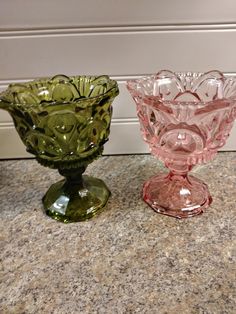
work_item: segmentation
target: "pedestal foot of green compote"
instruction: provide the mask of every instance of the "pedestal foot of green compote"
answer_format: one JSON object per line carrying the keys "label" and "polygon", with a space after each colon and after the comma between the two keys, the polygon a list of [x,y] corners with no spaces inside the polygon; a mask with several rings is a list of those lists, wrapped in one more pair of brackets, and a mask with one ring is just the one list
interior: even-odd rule
{"label": "pedestal foot of green compote", "polygon": [[102,180],[92,177],[86,175],[82,176],[85,168],[78,168],[80,169],[59,170],[60,173],[67,178],[52,185],[43,198],[43,203],[46,214],[56,220],[66,223],[82,221],[86,220],[92,217],[102,210],[106,204],[110,195],[110,192],[105,184]]}

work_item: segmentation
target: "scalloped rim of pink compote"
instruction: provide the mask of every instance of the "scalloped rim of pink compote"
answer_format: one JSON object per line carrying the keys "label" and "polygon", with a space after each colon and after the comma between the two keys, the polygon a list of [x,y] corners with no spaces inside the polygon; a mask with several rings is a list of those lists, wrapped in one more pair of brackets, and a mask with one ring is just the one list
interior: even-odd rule
{"label": "scalloped rim of pink compote", "polygon": [[212,101],[205,102],[201,101],[197,102],[198,101],[174,101],[176,100],[170,101],[164,100],[157,96],[150,95],[146,95],[142,92],[140,92],[136,89],[132,88],[134,84],[141,84],[145,80],[152,80],[163,72],[167,72],[171,73],[176,77],[180,76],[185,77],[194,77],[199,78],[204,75],[211,73],[218,73],[224,81],[224,88],[226,85],[226,83],[230,81],[230,80],[236,84],[236,77],[226,77],[222,72],[217,70],[213,70],[205,72],[175,72],[168,70],[162,70],[154,74],[144,76],[137,79],[133,79],[127,80],[127,87],[130,92],[132,96],[137,97],[143,100],[143,102],[155,108],[166,112],[170,112],[170,106],[176,105],[180,105],[180,104],[188,106],[194,106],[194,108],[198,107],[196,114],[206,111],[216,110],[216,102],[220,109],[228,107],[233,106],[233,101],[236,101],[236,94],[232,97],[224,98],[220,98],[216,100]]}

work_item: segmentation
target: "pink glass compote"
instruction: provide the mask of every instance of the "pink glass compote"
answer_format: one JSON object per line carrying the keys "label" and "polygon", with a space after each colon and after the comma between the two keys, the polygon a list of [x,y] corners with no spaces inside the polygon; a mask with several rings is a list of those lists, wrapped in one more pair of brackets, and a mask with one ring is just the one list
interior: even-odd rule
{"label": "pink glass compote", "polygon": [[236,109],[236,78],[226,78],[221,72],[213,71],[205,73],[174,73],[163,69],[155,75],[127,81],[127,87],[137,105],[137,111],[144,140],[148,143],[152,154],[159,157],[170,170],[169,174],[159,174],[146,181],[143,187],[143,200],[159,213],[179,218],[185,218],[200,214],[213,202],[206,184],[188,173],[195,165],[210,161],[216,154],[218,149],[224,145],[233,125]]}

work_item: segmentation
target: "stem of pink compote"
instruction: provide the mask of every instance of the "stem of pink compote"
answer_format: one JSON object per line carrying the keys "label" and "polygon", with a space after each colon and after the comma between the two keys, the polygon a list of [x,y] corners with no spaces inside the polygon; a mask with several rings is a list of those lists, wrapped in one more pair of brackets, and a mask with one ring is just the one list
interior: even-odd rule
{"label": "stem of pink compote", "polygon": [[192,170],[193,166],[191,165],[187,165],[186,163],[178,162],[168,162],[165,164],[168,169],[175,174],[183,175],[185,174],[186,176],[188,172]]}
{"label": "stem of pink compote", "polygon": [[179,162],[180,163],[175,163],[171,162],[173,163],[166,163],[166,166],[170,171],[169,175],[168,175],[170,179],[174,179],[178,180],[187,179],[189,171],[191,171],[193,167],[194,166],[187,165],[183,163]]}

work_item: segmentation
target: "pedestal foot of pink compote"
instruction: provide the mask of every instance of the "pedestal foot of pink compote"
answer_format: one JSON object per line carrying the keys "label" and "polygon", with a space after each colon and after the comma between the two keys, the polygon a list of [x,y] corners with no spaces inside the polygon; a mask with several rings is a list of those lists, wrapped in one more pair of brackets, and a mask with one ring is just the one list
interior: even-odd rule
{"label": "pedestal foot of pink compote", "polygon": [[146,181],[143,187],[143,198],[146,203],[150,206],[157,212],[165,215],[172,216],[178,218],[186,218],[198,215],[204,212],[207,207],[212,203],[212,199],[209,193],[207,185],[203,182],[197,178],[193,176],[183,175],[176,175],[171,172],[167,175],[165,174],[157,175],[153,177]]}

